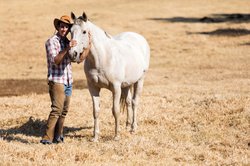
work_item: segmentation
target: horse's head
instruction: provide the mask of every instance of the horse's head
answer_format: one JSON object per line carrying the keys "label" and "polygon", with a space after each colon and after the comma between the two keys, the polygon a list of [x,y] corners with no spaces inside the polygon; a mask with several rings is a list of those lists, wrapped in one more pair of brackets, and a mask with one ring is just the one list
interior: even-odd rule
{"label": "horse's head", "polygon": [[69,56],[71,60],[71,61],[75,62],[79,62],[80,61],[80,57],[83,52],[87,47],[88,49],[89,43],[89,32],[88,23],[87,25],[88,20],[86,15],[84,11],[81,17],[76,18],[75,14],[72,11],[71,13],[71,17],[74,22],[74,23],[71,28],[70,33],[71,31],[71,37],[72,39],[77,41],[77,45],[69,50]]}

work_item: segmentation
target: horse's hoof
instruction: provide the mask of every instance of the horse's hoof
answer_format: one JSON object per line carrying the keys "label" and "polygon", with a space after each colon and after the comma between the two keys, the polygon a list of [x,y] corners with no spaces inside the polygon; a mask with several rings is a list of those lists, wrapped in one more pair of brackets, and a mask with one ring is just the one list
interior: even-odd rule
{"label": "horse's hoof", "polygon": [[127,122],[126,123],[126,128],[130,127],[132,124],[133,123]]}
{"label": "horse's hoof", "polygon": [[98,139],[99,138],[93,138],[92,137],[91,142],[99,142]]}
{"label": "horse's hoof", "polygon": [[131,131],[131,133],[135,133],[137,128],[137,124],[132,124],[131,127],[130,133]]}
{"label": "horse's hoof", "polygon": [[130,126],[126,126],[125,130],[126,128],[126,131],[130,131],[130,129],[131,131]]}
{"label": "horse's hoof", "polygon": [[119,141],[120,140],[120,136],[115,136],[114,139],[115,141]]}
{"label": "horse's hoof", "polygon": [[136,132],[136,129],[135,128],[131,128],[130,131],[131,135],[132,134]]}

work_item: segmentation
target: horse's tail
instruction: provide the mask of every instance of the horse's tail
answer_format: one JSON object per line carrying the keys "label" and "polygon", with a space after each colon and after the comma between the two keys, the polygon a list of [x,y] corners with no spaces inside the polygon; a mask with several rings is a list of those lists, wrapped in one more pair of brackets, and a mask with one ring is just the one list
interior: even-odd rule
{"label": "horse's tail", "polygon": [[120,101],[120,109],[122,113],[124,113],[127,107],[127,102],[130,102],[128,101],[127,101],[127,97],[129,92],[127,91],[133,92],[132,91],[133,87],[134,86],[130,86],[130,89],[129,87],[128,91],[124,90],[123,88],[122,91]]}
{"label": "horse's tail", "polygon": [[121,95],[120,102],[120,110],[123,114],[126,108],[126,97],[124,93],[123,94],[123,90]]}

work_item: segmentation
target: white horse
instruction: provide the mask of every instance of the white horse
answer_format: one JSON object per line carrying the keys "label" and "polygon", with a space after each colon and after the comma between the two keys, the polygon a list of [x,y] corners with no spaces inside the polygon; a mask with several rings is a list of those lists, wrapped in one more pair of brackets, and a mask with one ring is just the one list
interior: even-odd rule
{"label": "white horse", "polygon": [[[103,30],[88,20],[84,11],[81,17],[76,18],[73,12],[70,17],[75,21],[71,29],[71,38],[77,41],[77,46],[71,48],[69,55],[72,61],[79,62],[81,54],[89,45],[91,42],[90,54],[85,58],[84,69],[87,79],[88,87],[92,98],[93,104],[94,130],[93,141],[98,141],[99,127],[99,121],[98,117],[100,109],[99,102],[100,101],[99,97],[100,89],[105,88],[109,89],[113,94],[113,105],[112,112],[115,119],[115,140],[119,140],[119,132],[120,99],[124,99],[127,110],[127,121],[126,123],[127,127],[131,124],[131,132],[134,132],[137,126],[137,121],[136,117],[139,98],[143,88],[144,76],[149,67],[150,53],[150,49],[148,44],[144,37],[134,32],[125,32],[112,37]],[[133,97],[129,90],[133,88]]]}

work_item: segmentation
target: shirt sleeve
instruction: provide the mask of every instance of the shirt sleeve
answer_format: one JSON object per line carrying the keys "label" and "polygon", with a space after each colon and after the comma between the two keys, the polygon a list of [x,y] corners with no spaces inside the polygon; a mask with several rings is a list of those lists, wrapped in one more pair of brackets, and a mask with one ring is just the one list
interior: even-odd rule
{"label": "shirt sleeve", "polygon": [[55,64],[54,60],[55,56],[59,54],[59,50],[60,50],[59,48],[60,46],[58,42],[58,41],[51,39],[49,39],[46,43],[46,45],[45,43],[47,57],[49,62],[53,64]]}

